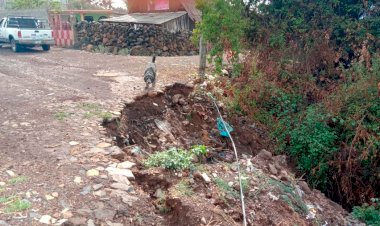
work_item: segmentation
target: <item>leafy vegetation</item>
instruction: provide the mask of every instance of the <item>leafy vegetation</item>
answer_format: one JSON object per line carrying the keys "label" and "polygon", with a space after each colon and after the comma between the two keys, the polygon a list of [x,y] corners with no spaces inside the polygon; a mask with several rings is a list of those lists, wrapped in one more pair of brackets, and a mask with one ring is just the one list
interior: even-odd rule
{"label": "leafy vegetation", "polygon": [[374,198],[372,199],[373,205],[369,205],[366,203],[364,204],[360,207],[354,207],[353,209],[353,213],[352,213],[355,218],[364,221],[367,225],[372,226],[379,226],[380,224],[380,207],[379,205],[380,203],[378,198]]}
{"label": "leafy vegetation", "polygon": [[177,170],[183,170],[187,169],[194,168],[193,161],[194,156],[201,156],[207,154],[207,148],[202,145],[195,146],[188,151],[180,149],[174,148],[164,151],[155,153],[149,156],[149,158],[145,162],[146,167],[161,167],[166,169]]}
{"label": "leafy vegetation", "polygon": [[[322,0],[312,1],[298,0],[292,1],[284,0],[262,1],[258,0],[240,1],[213,0],[213,1],[197,1],[205,19],[198,26],[197,32],[211,31],[206,37],[213,47],[210,56],[221,56],[228,53],[230,45],[241,49],[242,44],[236,45],[231,42],[223,42],[231,33],[223,31],[235,20],[226,18],[242,18],[242,22],[229,31],[237,34],[234,40],[247,40],[246,45],[250,50],[241,66],[240,78],[221,78],[219,84],[224,91],[224,98],[232,113],[246,115],[267,126],[277,144],[277,152],[289,155],[295,163],[300,175],[304,176],[312,186],[321,190],[348,209],[380,196],[378,173],[380,165],[380,97],[380,54],[380,3],[374,0],[362,1],[332,1]],[[232,6],[229,13],[218,14],[217,10],[223,12],[223,7],[228,7]]]}
{"label": "leafy vegetation", "polygon": [[25,176],[16,176],[18,177],[14,177],[9,180],[8,183],[13,185],[22,183],[26,182],[28,178]]}
{"label": "leafy vegetation", "polygon": [[220,72],[222,68],[224,53],[227,53],[227,60],[233,64],[235,69],[234,75],[238,75],[239,72],[238,55],[241,51],[241,41],[244,35],[244,28],[246,25],[246,21],[242,14],[244,9],[240,0],[197,0],[197,7],[203,12],[202,22],[197,24],[194,34],[193,41],[197,43],[201,35],[202,35],[205,40],[213,44],[210,54],[210,61],[214,61],[218,71]]}
{"label": "leafy vegetation", "polygon": [[236,198],[237,197],[239,197],[239,194],[234,188],[230,187],[226,181],[218,177],[214,179],[214,181],[217,186],[220,190],[226,194]]}

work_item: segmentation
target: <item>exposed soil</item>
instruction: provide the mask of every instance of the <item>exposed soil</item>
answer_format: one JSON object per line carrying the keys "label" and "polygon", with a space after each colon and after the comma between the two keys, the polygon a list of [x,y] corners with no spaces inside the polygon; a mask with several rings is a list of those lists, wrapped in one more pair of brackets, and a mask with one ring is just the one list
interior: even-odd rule
{"label": "exposed soil", "polygon": [[[115,119],[111,122],[106,122],[105,125],[112,136],[116,136],[120,147],[137,144],[149,152],[161,151],[166,148],[173,147],[190,148],[192,145],[203,144],[218,151],[211,157],[231,162],[232,153],[230,149],[230,144],[227,138],[221,137],[216,127],[216,120],[219,116],[215,107],[210,98],[203,94],[199,93],[193,93],[193,87],[177,83],[171,86],[167,87],[161,92],[149,92],[141,96],[135,97],[135,102],[126,104],[124,109],[120,118]],[[235,130],[231,133],[234,137],[237,148],[239,152],[251,155],[255,155],[262,149],[268,149],[270,146],[270,141],[268,140],[263,128],[260,128],[253,123],[244,118],[235,118],[228,121]],[[157,127],[158,122],[167,127],[163,129]]]}
{"label": "exposed soil", "polygon": [[[162,216],[165,225],[241,225],[243,218],[239,196],[239,187],[237,179],[237,167],[235,163],[230,141],[220,135],[216,125],[217,111],[212,101],[199,86],[188,86],[181,84],[174,84],[159,92],[151,91],[126,104],[120,117],[104,123],[109,134],[117,138],[117,142],[126,154],[122,160],[129,159],[139,163],[134,173],[136,177],[136,182],[142,190],[150,196],[151,202],[156,208],[156,213]],[[274,156],[268,151],[271,144],[263,129],[244,117],[228,116],[221,105],[222,115],[234,129],[232,133],[236,143],[240,158],[240,163],[246,185],[244,185],[247,220],[250,225],[319,225],[323,224],[334,225],[354,225],[358,224],[349,217],[348,213],[339,206],[328,199],[318,191],[310,189],[306,183],[296,178],[288,165],[286,156]],[[167,149],[171,147],[187,148],[200,144],[205,144],[210,148],[206,160],[196,160],[200,166],[195,170],[171,171],[158,168],[146,169],[142,164],[149,154]],[[179,187],[186,183],[190,194],[184,195]],[[200,174],[205,173],[211,178],[211,182],[206,182]],[[135,150],[141,150],[141,154],[136,154]]]}

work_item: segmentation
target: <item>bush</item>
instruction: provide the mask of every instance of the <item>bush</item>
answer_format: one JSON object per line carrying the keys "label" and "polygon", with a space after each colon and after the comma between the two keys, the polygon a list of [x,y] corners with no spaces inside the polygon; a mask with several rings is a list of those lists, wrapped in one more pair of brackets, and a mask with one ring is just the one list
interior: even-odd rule
{"label": "bush", "polygon": [[152,154],[145,162],[146,167],[161,167],[166,169],[177,170],[183,170],[193,168],[194,166],[192,162],[194,156],[202,156],[207,154],[207,149],[204,145],[199,145],[193,147],[190,151],[174,148],[161,152],[156,152],[158,153]]}
{"label": "bush", "polygon": [[352,214],[355,218],[364,222],[368,225],[371,226],[380,226],[380,207],[379,205],[380,203],[378,198],[373,198],[372,200],[374,204],[373,205],[369,205],[366,203],[361,206],[357,206],[353,208],[353,210]]}

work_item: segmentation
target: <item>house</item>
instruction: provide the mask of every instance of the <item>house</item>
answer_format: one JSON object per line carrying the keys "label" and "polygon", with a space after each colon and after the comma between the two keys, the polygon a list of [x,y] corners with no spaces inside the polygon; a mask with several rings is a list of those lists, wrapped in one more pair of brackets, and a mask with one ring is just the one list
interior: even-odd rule
{"label": "house", "polygon": [[196,22],[201,20],[201,15],[200,11],[196,8],[195,4],[195,0],[128,0],[128,14],[120,17],[115,17],[107,19],[101,21],[116,23],[143,24],[151,24],[161,26],[166,29],[172,32],[178,32],[176,31],[186,30],[190,31],[194,29]]}

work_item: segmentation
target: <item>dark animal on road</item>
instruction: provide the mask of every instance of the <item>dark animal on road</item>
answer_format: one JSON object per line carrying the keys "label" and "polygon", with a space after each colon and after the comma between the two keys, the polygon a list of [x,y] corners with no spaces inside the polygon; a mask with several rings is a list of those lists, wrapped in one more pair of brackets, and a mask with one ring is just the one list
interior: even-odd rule
{"label": "dark animal on road", "polygon": [[146,88],[144,89],[148,89],[151,84],[153,88],[154,87],[155,87],[156,80],[156,76],[157,72],[155,61],[156,60],[156,56],[153,56],[152,61],[153,62],[148,63],[147,67],[144,74],[144,80],[146,84]]}

